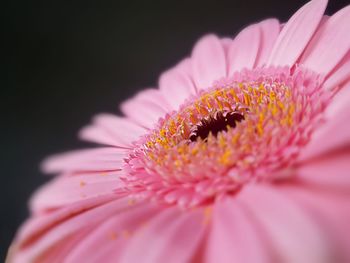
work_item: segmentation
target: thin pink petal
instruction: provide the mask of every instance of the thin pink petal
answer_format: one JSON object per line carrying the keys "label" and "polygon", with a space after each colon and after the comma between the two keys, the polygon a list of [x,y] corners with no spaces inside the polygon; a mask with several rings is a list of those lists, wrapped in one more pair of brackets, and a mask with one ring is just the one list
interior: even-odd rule
{"label": "thin pink petal", "polygon": [[297,173],[300,181],[309,184],[322,187],[324,189],[333,189],[337,191],[344,191],[350,194],[350,173],[349,175],[350,167],[350,147],[349,149],[330,155],[325,156],[324,158],[316,159],[315,161],[303,164],[298,168]]}
{"label": "thin pink petal", "polygon": [[111,262],[119,262],[120,256],[127,247],[132,236],[139,232],[142,232],[151,218],[158,212],[159,208],[153,205],[147,203],[141,206],[132,206],[127,211],[112,217],[98,225],[93,231],[76,245],[71,253],[67,255],[65,262],[69,263],[69,262],[73,263],[81,261],[81,259],[88,259],[92,262],[102,262],[106,263]]}
{"label": "thin pink petal", "polygon": [[242,207],[239,206],[234,198],[228,198],[224,200],[218,200],[214,206],[213,217],[211,225],[211,231],[208,238],[208,243],[205,256],[205,262],[212,262],[229,263],[234,261],[237,262],[253,262],[257,263],[266,262],[271,262],[270,260],[269,251],[265,241],[259,234],[259,232],[255,226],[255,222],[250,219],[248,215],[244,213]]}
{"label": "thin pink petal", "polygon": [[327,79],[323,85],[325,89],[330,90],[338,90],[345,83],[350,80],[350,51],[347,56],[343,59],[345,60],[339,64],[336,68],[333,73],[330,74],[328,79]]}
{"label": "thin pink petal", "polygon": [[132,122],[126,118],[119,117],[111,114],[100,114],[94,117],[93,124],[85,127],[80,131],[80,137],[86,140],[103,144],[119,147],[132,148],[132,142],[138,139],[142,135],[146,132],[146,129]]}
{"label": "thin pink petal", "polygon": [[[226,38],[221,38],[220,41],[222,46],[223,46],[225,54],[227,55],[229,50],[229,48],[233,41],[233,39],[225,37]],[[226,58],[227,60],[227,57]]]}
{"label": "thin pink petal", "polygon": [[31,207],[33,211],[47,210],[52,209],[88,199],[110,195],[117,199],[116,189],[119,189],[123,185],[120,179],[120,172],[109,172],[107,173],[96,173],[73,175],[66,175],[57,177],[37,191],[31,200]]}
{"label": "thin pink petal", "polygon": [[321,230],[302,208],[295,203],[292,199],[276,188],[271,186],[260,185],[247,185],[237,197],[250,212],[252,216],[265,232],[267,238],[264,242],[270,244],[272,250],[271,252],[275,259],[274,262],[283,262],[287,263],[302,262],[330,262],[329,247],[328,241],[324,236]]}
{"label": "thin pink petal", "polygon": [[325,123],[316,130],[312,136],[311,140],[301,153],[299,160],[303,161],[326,153],[329,151],[335,150],[338,148],[342,148],[350,144],[350,124],[349,120],[350,116],[350,106],[349,102],[350,96],[350,83],[349,83],[341,89],[335,96],[326,110],[325,115]]}
{"label": "thin pink petal", "polygon": [[72,172],[97,171],[107,171],[120,170],[124,162],[123,159],[126,155],[128,151],[118,148],[109,148],[99,148],[93,149],[79,150],[61,154],[55,155],[50,157],[43,162],[42,167],[43,171],[47,173]]}
{"label": "thin pink petal", "polygon": [[124,148],[128,148],[128,146],[120,143],[107,131],[101,127],[94,125],[90,125],[82,128],[79,132],[79,137],[80,139],[108,146],[112,146]]}
{"label": "thin pink petal", "polygon": [[160,78],[159,83],[160,90],[164,97],[171,106],[173,110],[178,110],[179,106],[185,102],[185,100],[196,93],[196,91],[193,83],[187,74],[181,69],[182,65],[180,65],[162,74]]}
{"label": "thin pink petal", "polygon": [[260,44],[260,30],[258,25],[251,25],[240,32],[230,45],[228,53],[228,75],[230,76],[236,71],[238,71],[244,68],[253,68],[255,64],[259,50]]}
{"label": "thin pink petal", "polygon": [[171,110],[171,108],[166,102],[163,96],[159,90],[150,89],[141,92],[134,97],[128,100],[121,104],[121,109],[124,114],[136,123],[144,127],[149,128],[153,128],[157,122],[159,118],[164,116],[167,112]]}
{"label": "thin pink petal", "polygon": [[189,262],[195,254],[200,242],[203,237],[205,227],[202,223],[203,218],[202,211],[190,211],[182,212],[176,207],[172,208],[168,208],[161,213],[147,224],[143,231],[137,232],[132,238],[128,246],[125,250],[120,262],[125,263],[140,262],[140,255],[142,255],[142,262],[147,263],[176,262]]}
{"label": "thin pink petal", "polygon": [[167,111],[171,110],[171,108],[169,104],[164,100],[164,96],[158,89],[154,89],[150,88],[149,89],[145,89],[136,94],[136,96],[134,97],[137,101],[148,102],[149,102],[156,105],[165,111]]}
{"label": "thin pink petal", "polygon": [[258,24],[261,32],[261,38],[260,43],[259,54],[256,62],[256,66],[262,66],[266,64],[267,60],[271,53],[273,47],[278,36],[280,32],[281,26],[278,20],[276,19],[267,19]]}
{"label": "thin pink petal", "polygon": [[[36,257],[36,262],[45,263],[59,263],[66,262],[65,259],[68,254],[73,250],[75,246],[81,242],[88,234],[91,230],[92,229],[85,229],[65,238],[56,244],[51,248],[37,258]],[[17,262],[30,262],[31,258],[24,254],[25,255],[20,255],[19,260],[17,258]]]}
{"label": "thin pink petal", "polygon": [[116,199],[114,197],[108,196],[100,197],[89,199],[84,200],[80,202],[65,206],[61,208],[47,211],[32,211],[32,217],[28,220],[25,223],[17,234],[16,239],[16,243],[18,243],[20,247],[26,247],[37,240],[40,236],[47,232],[51,229],[65,221],[69,220],[72,216],[76,216],[89,210],[109,202]]}
{"label": "thin pink petal", "polygon": [[115,216],[127,210],[130,206],[127,199],[115,200],[87,211],[71,217],[37,236],[26,245],[25,246],[21,245],[17,254],[17,262],[24,262],[20,259],[26,259],[26,262],[31,262],[47,253],[47,251],[51,249],[57,244],[68,237],[92,227],[96,226],[108,218]]}
{"label": "thin pink petal", "polygon": [[286,66],[284,65],[292,66],[296,62],[317,29],[325,10],[328,0],[312,0],[297,11],[288,21],[283,28],[277,39],[267,63],[267,65]]}
{"label": "thin pink petal", "polygon": [[300,62],[307,68],[319,73],[326,75],[335,67],[350,50],[350,38],[347,37],[350,31],[350,6],[349,6],[342,9],[325,21],[310,42]]}
{"label": "thin pink petal", "polygon": [[[176,67],[179,71],[190,79],[192,79],[191,80],[193,84],[192,74],[193,76],[192,69],[192,59],[188,57],[188,58],[183,59]],[[197,87],[193,86],[195,90],[197,89],[195,88]]]}
{"label": "thin pink petal", "polygon": [[348,196],[335,193],[337,192],[328,193],[324,191],[315,191],[309,188],[303,187],[299,185],[285,185],[282,190],[290,196],[304,208],[310,216],[312,216],[316,224],[320,226],[332,245],[333,251],[333,262],[350,262],[350,232],[348,226],[350,219],[350,208]]}
{"label": "thin pink petal", "polygon": [[214,81],[221,78],[226,76],[226,62],[224,49],[219,39],[214,35],[207,35],[198,41],[193,50],[192,55],[192,60],[193,78],[198,90],[207,88],[212,85]]}

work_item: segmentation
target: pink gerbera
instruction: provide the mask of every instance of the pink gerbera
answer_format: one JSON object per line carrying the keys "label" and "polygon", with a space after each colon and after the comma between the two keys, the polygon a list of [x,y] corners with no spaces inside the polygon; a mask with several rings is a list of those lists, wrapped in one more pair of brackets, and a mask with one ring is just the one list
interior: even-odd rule
{"label": "pink gerbera", "polygon": [[178,65],[161,75],[158,89],[146,89],[120,106],[126,117],[103,114],[97,115],[92,123],[80,132],[81,138],[107,146],[67,153],[49,158],[43,165],[44,172],[61,174],[37,192],[31,201],[31,217],[20,230],[15,241],[12,262],[248,262],[318,262],[350,262],[350,125],[350,5],[329,17],[323,15],[327,0],[314,0],[303,6],[286,24],[270,19],[248,26],[233,39],[207,35],[197,42],[190,57],[183,60]]}

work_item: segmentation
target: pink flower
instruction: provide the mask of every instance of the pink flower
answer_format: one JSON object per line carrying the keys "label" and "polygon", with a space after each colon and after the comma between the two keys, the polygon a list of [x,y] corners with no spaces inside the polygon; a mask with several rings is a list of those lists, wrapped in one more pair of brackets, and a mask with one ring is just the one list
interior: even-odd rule
{"label": "pink flower", "polygon": [[350,262],[350,121],[350,5],[330,17],[323,15],[327,0],[314,0],[303,6],[286,24],[270,19],[248,26],[233,39],[207,35],[197,42],[190,57],[160,76],[159,89],[146,89],[120,106],[126,117],[103,114],[96,116],[92,124],[81,130],[81,138],[106,146],[59,155],[48,159],[43,166],[44,172],[61,174],[37,192],[31,201],[31,217],[20,230],[16,238],[12,262],[270,262]]}

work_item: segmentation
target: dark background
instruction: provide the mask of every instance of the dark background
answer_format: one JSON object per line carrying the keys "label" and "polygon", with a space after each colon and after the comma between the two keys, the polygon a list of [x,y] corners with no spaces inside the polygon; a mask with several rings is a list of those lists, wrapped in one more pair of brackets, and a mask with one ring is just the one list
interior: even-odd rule
{"label": "dark background", "polygon": [[[19,225],[28,215],[26,204],[31,193],[49,178],[41,174],[38,167],[41,160],[46,156],[53,153],[84,146],[76,137],[78,129],[86,124],[95,113],[104,112],[118,112],[118,104],[140,89],[156,85],[159,74],[176,63],[185,56],[189,55],[196,40],[205,33],[214,32],[222,36],[232,36],[248,24],[270,17],[276,17],[285,22],[306,1],[260,0],[200,1],[141,1],[137,2],[75,1],[66,2],[45,0],[41,1],[29,1],[19,0],[7,2],[1,10],[5,28],[3,44],[5,75],[1,80],[1,166],[1,178],[0,262],[3,257]],[[349,1],[334,1],[329,4],[327,14],[332,13],[349,3]]]}

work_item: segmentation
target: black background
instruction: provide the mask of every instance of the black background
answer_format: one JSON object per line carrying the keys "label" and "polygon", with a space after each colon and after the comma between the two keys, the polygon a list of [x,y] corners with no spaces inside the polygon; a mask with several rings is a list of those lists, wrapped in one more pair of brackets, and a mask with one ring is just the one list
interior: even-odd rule
{"label": "black background", "polygon": [[[0,260],[4,257],[5,252],[19,225],[27,216],[27,200],[32,192],[49,178],[39,173],[39,163],[46,156],[53,153],[84,146],[75,136],[81,126],[85,125],[96,112],[118,112],[118,104],[140,89],[156,85],[159,74],[190,54],[192,46],[199,37],[206,33],[214,32],[222,36],[233,36],[246,25],[270,17],[276,17],[285,22],[305,1],[262,0],[198,1],[141,1],[137,2],[105,1],[28,1],[21,0],[8,2],[1,9],[5,27],[3,52],[6,58],[2,61],[6,71],[1,81],[1,159],[1,199]],[[329,15],[349,3],[349,1],[331,1],[326,11]]]}

